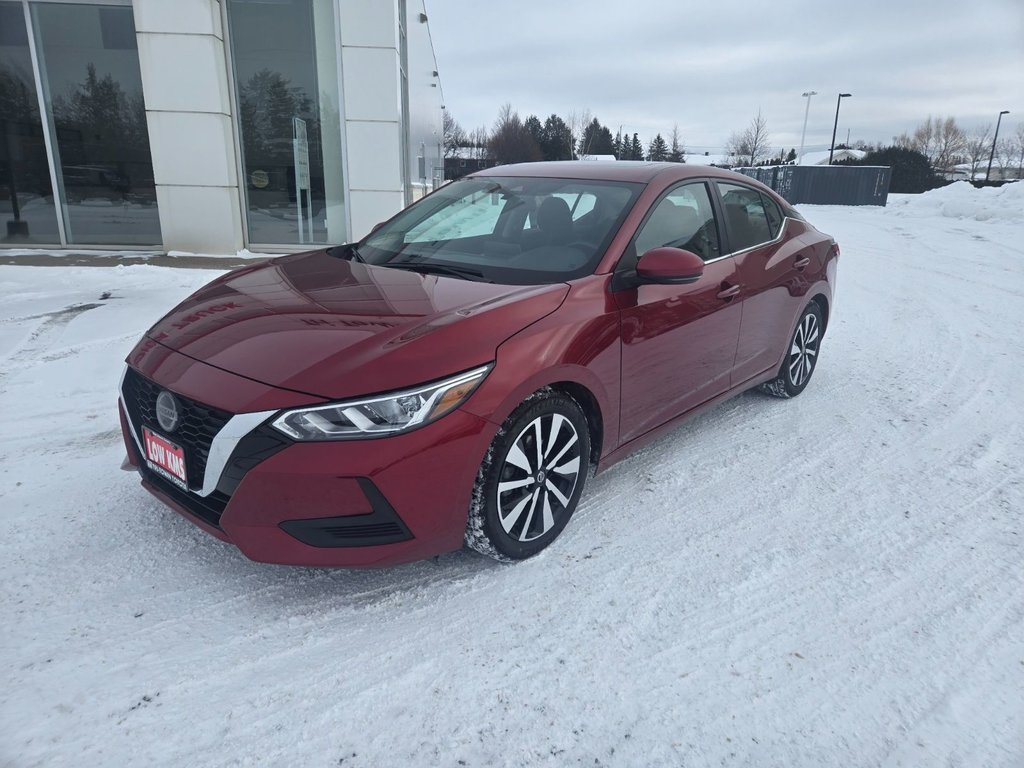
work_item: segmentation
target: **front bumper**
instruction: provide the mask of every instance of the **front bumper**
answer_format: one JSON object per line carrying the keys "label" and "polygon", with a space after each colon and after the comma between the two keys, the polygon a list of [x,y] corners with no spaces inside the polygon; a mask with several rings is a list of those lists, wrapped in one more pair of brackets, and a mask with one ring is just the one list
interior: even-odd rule
{"label": "front bumper", "polygon": [[[137,436],[146,417],[128,405],[122,392],[119,408],[129,464],[141,473],[143,486],[168,506],[219,539],[234,544],[249,558],[259,562],[311,566],[367,567],[392,565],[425,558],[461,548],[476,473],[497,428],[482,418],[459,409],[416,431],[372,440],[296,443],[276,434],[264,424],[276,411],[266,411],[247,434],[229,445],[231,452],[210,484],[211,472],[186,493],[147,468]],[[161,381],[160,370],[139,372],[183,398],[206,402],[198,388],[183,392],[182,380]],[[230,375],[213,368],[219,383],[217,408],[226,404],[223,386]],[[282,407],[294,407],[294,393],[282,393]],[[273,402],[273,396],[262,392],[261,406]],[[190,360],[192,366],[210,367]]]}

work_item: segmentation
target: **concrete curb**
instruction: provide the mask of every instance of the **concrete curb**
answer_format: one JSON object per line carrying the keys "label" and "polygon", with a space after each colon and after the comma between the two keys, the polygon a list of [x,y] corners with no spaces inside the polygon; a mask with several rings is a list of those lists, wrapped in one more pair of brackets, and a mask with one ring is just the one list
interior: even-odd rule
{"label": "concrete curb", "polygon": [[100,267],[114,267],[124,265],[146,265],[175,268],[222,270],[228,270],[244,265],[258,263],[273,256],[248,258],[205,256],[170,256],[166,254],[141,255],[135,254],[121,256],[114,254],[100,254],[85,252],[71,252],[6,255],[0,249],[0,265],[55,267],[79,266]]}

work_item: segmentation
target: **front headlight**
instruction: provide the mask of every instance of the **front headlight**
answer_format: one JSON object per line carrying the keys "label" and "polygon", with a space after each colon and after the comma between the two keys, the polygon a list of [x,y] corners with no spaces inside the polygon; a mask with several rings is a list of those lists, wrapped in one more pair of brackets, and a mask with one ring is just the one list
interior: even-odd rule
{"label": "front headlight", "polygon": [[435,420],[454,409],[470,395],[493,367],[487,365],[426,386],[375,397],[288,411],[271,422],[273,427],[294,440],[305,441],[355,439],[381,436],[409,430]]}

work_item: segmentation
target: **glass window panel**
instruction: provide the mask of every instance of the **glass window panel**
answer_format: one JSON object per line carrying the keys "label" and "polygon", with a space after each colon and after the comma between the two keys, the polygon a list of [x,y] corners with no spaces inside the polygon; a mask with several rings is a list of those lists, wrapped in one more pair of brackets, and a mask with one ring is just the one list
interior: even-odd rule
{"label": "glass window panel", "polygon": [[128,7],[33,3],[35,32],[46,101],[51,115],[57,168],[64,206],[67,240],[73,244],[158,245],[161,239],[153,173],[132,10]]}
{"label": "glass window panel", "polygon": [[[340,113],[334,0],[230,0],[227,6],[245,185],[249,241],[254,243],[289,244],[343,242],[346,238],[342,174]],[[306,143],[295,145],[304,123]],[[302,169],[308,161],[308,189],[304,189],[307,178]]]}
{"label": "glass window panel", "polygon": [[744,186],[720,183],[718,185],[724,206],[726,222],[729,229],[730,244],[733,252],[745,250],[770,241],[773,237],[760,195],[757,191]]}
{"label": "glass window panel", "polygon": [[60,244],[60,239],[48,161],[23,7],[19,2],[0,2],[0,221],[0,243],[6,246],[18,245]]}
{"label": "glass window panel", "polygon": [[693,183],[678,187],[670,192],[655,208],[636,236],[636,254],[641,255],[652,249],[665,246],[675,247],[691,251],[707,261],[721,256],[715,219],[707,187],[702,183]]}

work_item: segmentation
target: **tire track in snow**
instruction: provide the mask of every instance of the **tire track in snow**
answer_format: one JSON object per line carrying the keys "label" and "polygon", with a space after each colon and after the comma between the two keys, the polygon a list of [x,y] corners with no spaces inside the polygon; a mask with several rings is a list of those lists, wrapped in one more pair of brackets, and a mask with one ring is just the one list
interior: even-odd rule
{"label": "tire track in snow", "polygon": [[28,367],[32,367],[36,359],[53,344],[67,326],[78,316],[85,312],[103,306],[101,303],[87,303],[67,307],[61,310],[27,319],[42,319],[24,342],[17,346],[3,358],[4,365],[0,369],[0,393],[4,393],[3,384],[7,379]]}

